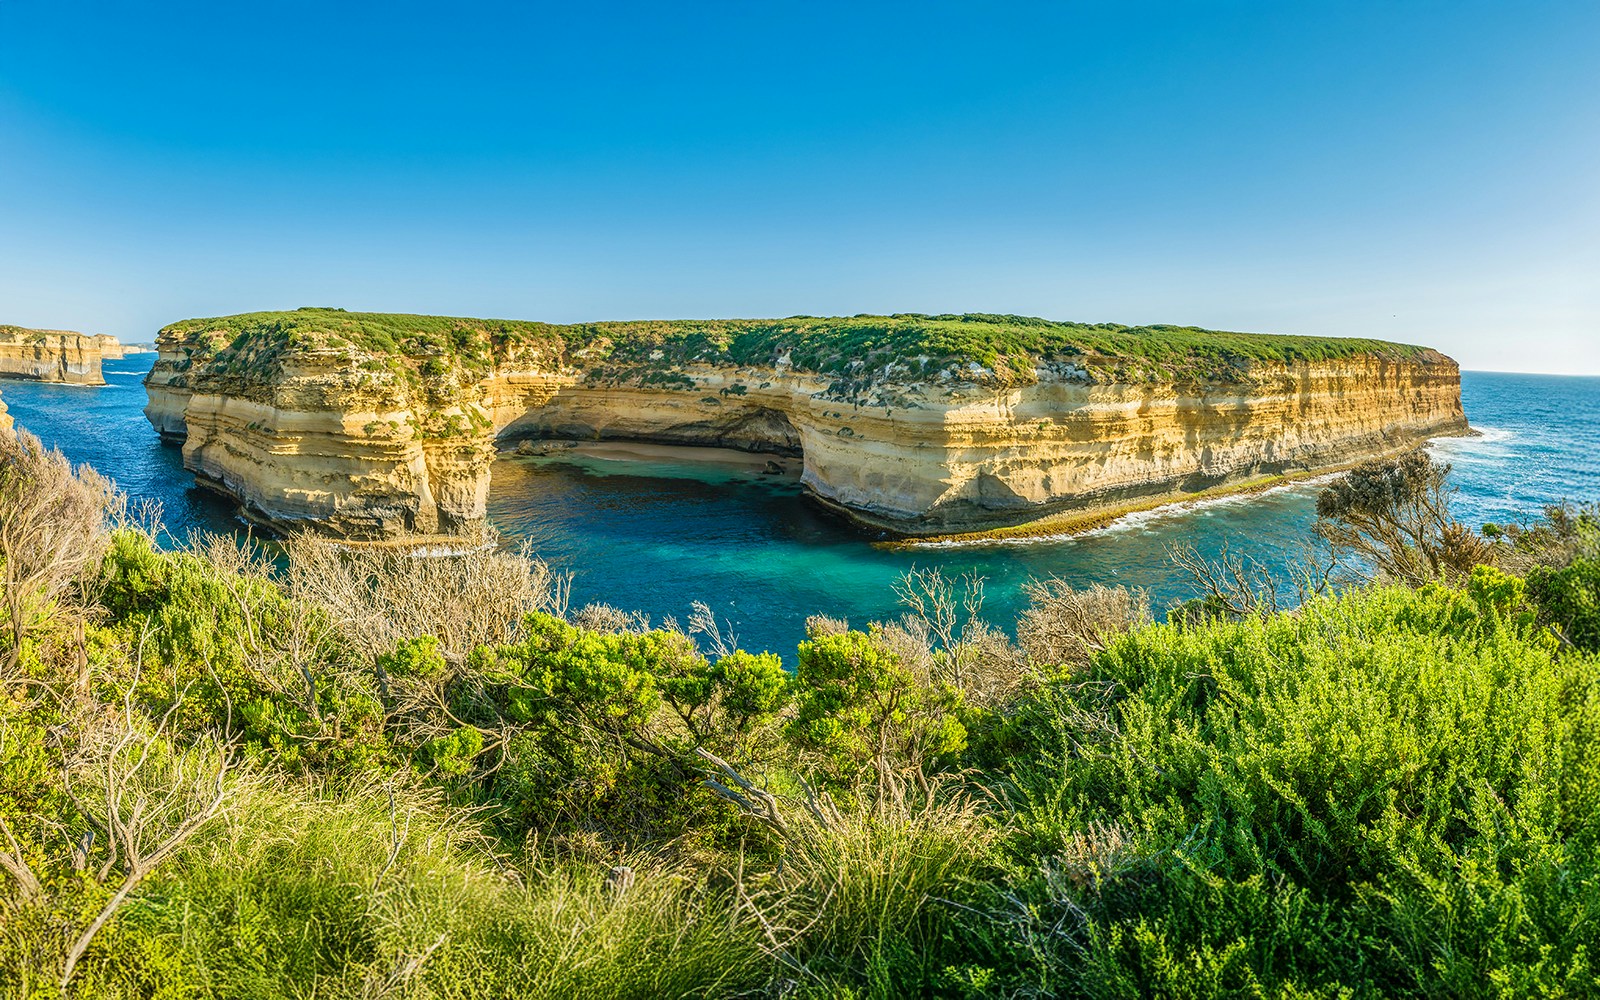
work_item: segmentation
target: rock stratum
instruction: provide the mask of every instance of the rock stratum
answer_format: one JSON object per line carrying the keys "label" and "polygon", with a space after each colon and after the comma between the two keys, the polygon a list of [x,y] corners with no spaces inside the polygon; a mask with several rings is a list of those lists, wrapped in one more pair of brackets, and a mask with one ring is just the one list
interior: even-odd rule
{"label": "rock stratum", "polygon": [[125,350],[116,338],[106,335],[88,335],[70,331],[42,330],[0,325],[0,378],[103,386],[102,360],[123,358]]}
{"label": "rock stratum", "polygon": [[1456,362],[1433,350],[1372,340],[1239,334],[1174,327],[1094,326],[982,315],[558,325],[304,310],[178,322],[160,331],[146,414],[164,438],[183,441],[184,463],[203,482],[237,498],[250,517],[279,529],[305,524],[351,540],[474,533],[483,527],[487,489],[497,448],[525,439],[618,440],[735,448],[800,457],[804,487],[821,503],[876,529],[911,537],[1003,530],[1132,506],[1146,507],[1265,477],[1317,472],[1466,431]]}

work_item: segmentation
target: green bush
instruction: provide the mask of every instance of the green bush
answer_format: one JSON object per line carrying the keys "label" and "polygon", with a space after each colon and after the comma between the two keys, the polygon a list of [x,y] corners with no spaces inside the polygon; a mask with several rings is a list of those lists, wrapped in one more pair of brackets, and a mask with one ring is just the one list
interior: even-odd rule
{"label": "green bush", "polygon": [[773,716],[787,702],[789,683],[776,657],[736,652],[713,663],[681,631],[601,632],[582,629],[544,613],[526,617],[521,643],[475,650],[451,695],[455,717],[491,731],[508,732],[504,756],[486,790],[525,824],[595,827],[632,842],[680,835],[698,818],[708,820],[709,799],[693,793],[704,774],[693,752],[699,746],[749,763],[772,757]]}
{"label": "green bush", "polygon": [[444,674],[447,664],[438,639],[432,636],[423,636],[400,642],[392,652],[376,657],[375,665],[380,670],[393,677],[437,678]]}
{"label": "green bush", "polygon": [[1061,734],[1044,762],[1018,767],[1017,861],[1054,857],[1033,879],[1039,923],[1060,917],[1070,932],[1052,939],[1024,920],[1033,951],[1014,960],[1072,980],[1091,995],[1578,995],[1600,987],[1588,948],[1600,924],[1600,673],[1591,659],[1562,655],[1514,610],[1509,580],[1491,572],[1477,575],[1473,594],[1440,587],[1377,590],[1315,601],[1298,613],[1193,627],[1159,626],[1137,631],[1098,657],[1087,677],[1041,695]]}
{"label": "green bush", "polygon": [[849,783],[871,764],[890,767],[920,766],[929,759],[957,754],[966,747],[966,730],[958,718],[959,694],[917,676],[875,636],[856,631],[819,636],[798,645],[796,711],[787,731],[791,740],[817,755],[820,764],[834,780]]}
{"label": "green bush", "polygon": [[[101,570],[101,601],[109,613],[104,635],[131,653],[135,664],[109,665],[102,675],[102,696],[118,702],[129,684],[154,714],[176,706],[180,730],[231,728],[254,751],[282,766],[333,767],[353,772],[393,763],[381,722],[382,706],[373,676],[350,668],[321,610],[293,600],[269,574],[263,557],[246,550],[234,564],[229,542],[213,542],[218,551],[159,552],[148,534],[126,530],[115,533]],[[418,640],[418,657],[434,639]]]}
{"label": "green bush", "polygon": [[1537,607],[1542,618],[1558,629],[1567,640],[1580,649],[1600,653],[1600,559],[1578,558],[1566,567],[1557,569],[1546,566],[1535,566],[1529,573],[1527,579],[1528,596]]}

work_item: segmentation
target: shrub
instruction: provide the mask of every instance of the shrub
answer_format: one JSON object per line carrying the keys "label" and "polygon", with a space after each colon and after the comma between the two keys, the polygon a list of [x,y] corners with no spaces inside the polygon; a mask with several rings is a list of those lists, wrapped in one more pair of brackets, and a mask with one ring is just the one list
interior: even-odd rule
{"label": "shrub", "polygon": [[746,762],[765,762],[776,755],[775,715],[788,702],[790,683],[776,657],[733,651],[713,663],[698,651],[690,637],[676,630],[594,632],[544,613],[525,617],[522,643],[477,649],[451,690],[452,716],[475,725],[504,744],[504,760],[488,789],[526,823],[539,821],[546,829],[585,825],[634,842],[681,834],[692,818],[710,810],[710,799],[689,793],[702,776],[693,750],[700,745]]}
{"label": "shrub", "polygon": [[[1246,993],[1290,995],[1438,995],[1585,992],[1599,983],[1588,952],[1600,906],[1600,685],[1594,660],[1555,653],[1514,607],[1510,577],[1479,572],[1472,593],[1436,586],[1419,591],[1384,589],[1313,601],[1298,613],[1192,627],[1150,626],[1115,642],[1080,679],[1042,694],[1039,712],[1062,719],[1051,753],[1017,770],[1017,860],[1068,855],[1083,830],[1120,829],[1136,848],[1126,861],[1074,884],[1035,875],[1031,908],[1009,940],[1034,943],[1009,953],[1037,978],[1068,977],[1091,995]],[[1082,741],[1073,718],[1106,712],[1106,727]]]}
{"label": "shrub", "polygon": [[180,702],[177,726],[185,731],[234,725],[241,740],[254,752],[272,755],[277,766],[383,767],[389,749],[381,727],[382,707],[373,677],[362,664],[348,664],[345,649],[324,610],[292,597],[271,577],[271,562],[249,544],[209,535],[196,538],[187,551],[162,553],[148,534],[127,529],[116,532],[102,565],[101,600],[113,613],[110,635],[126,644],[132,662],[107,664],[102,694],[120,700],[121,689],[138,676],[136,695],[156,715]]}
{"label": "shrub", "polygon": [[449,554],[420,551],[366,548],[348,549],[310,535],[298,535],[288,541],[287,590],[297,599],[322,610],[335,625],[345,647],[369,659],[393,650],[400,641],[431,635],[447,657],[464,658],[475,646],[516,640],[518,624],[532,611],[564,613],[566,580],[529,555],[527,548],[506,553],[487,546]]}
{"label": "shrub", "polygon": [[1458,580],[1495,556],[1495,547],[1452,518],[1448,500],[1455,489],[1448,483],[1449,464],[1435,462],[1420,449],[1396,458],[1365,462],[1329,485],[1318,495],[1316,532],[1334,547],[1335,554],[1350,554],[1372,566],[1381,578],[1417,585],[1436,579]]}
{"label": "shrub", "polygon": [[753,719],[775,713],[785,705],[791,694],[789,678],[778,656],[769,653],[751,654],[738,649],[718,659],[712,670],[712,679],[723,688],[724,706],[735,718],[735,725],[743,729]]}
{"label": "shrub", "polygon": [[873,635],[856,631],[822,635],[801,643],[798,652],[796,712],[787,729],[790,739],[813,753],[834,781],[852,780],[869,766],[883,769],[920,768],[927,758],[957,753],[965,746],[966,732],[955,713],[960,694],[918,676]]}
{"label": "shrub", "polygon": [[1033,580],[1024,588],[1030,602],[1018,621],[1018,640],[1034,664],[1044,666],[1082,667],[1113,638],[1150,619],[1148,599],[1144,593],[1123,588],[1110,588],[1097,584],[1082,590],[1074,589],[1060,579]]}
{"label": "shrub", "polygon": [[392,652],[379,655],[375,661],[377,668],[392,677],[429,679],[442,676],[448,666],[437,638],[429,635],[401,641]]}
{"label": "shrub", "polygon": [[106,520],[117,499],[112,485],[91,468],[75,470],[59,451],[45,449],[36,437],[25,433],[0,435],[0,611],[4,612],[10,643],[0,667],[0,678],[8,677],[21,661],[29,634],[47,619],[63,625],[73,618],[81,622],[86,606],[79,575],[97,563],[108,542]]}
{"label": "shrub", "polygon": [[1600,503],[1581,504],[1563,503],[1544,506],[1540,517],[1529,523],[1485,524],[1482,534],[1494,542],[1497,562],[1511,571],[1525,575],[1535,567],[1564,568],[1579,558],[1595,558],[1600,555]]}
{"label": "shrub", "polygon": [[1527,579],[1527,595],[1537,606],[1542,619],[1557,629],[1566,640],[1578,648],[1590,652],[1600,652],[1600,559],[1579,558],[1560,570],[1536,565],[1529,573]]}

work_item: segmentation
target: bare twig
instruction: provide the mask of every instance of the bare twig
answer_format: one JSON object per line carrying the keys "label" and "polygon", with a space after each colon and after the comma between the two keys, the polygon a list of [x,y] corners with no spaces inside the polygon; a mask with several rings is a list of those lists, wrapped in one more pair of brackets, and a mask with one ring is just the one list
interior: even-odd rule
{"label": "bare twig", "polygon": [[729,781],[743,790],[743,794],[710,777],[701,783],[716,794],[740,807],[742,811],[767,825],[781,835],[788,836],[788,825],[779,809],[777,799],[765,790],[758,787],[738,773],[733,767],[721,758],[702,748],[696,747],[695,754],[715,766]]}
{"label": "bare twig", "polygon": [[[232,749],[219,734],[206,735],[184,751],[170,747],[171,722],[182,700],[182,692],[152,730],[145,730],[133,706],[133,693],[137,680],[137,659],[134,678],[125,691],[122,717],[114,729],[91,741],[82,759],[63,766],[64,787],[85,818],[106,841],[107,856],[97,875],[102,882],[120,871],[116,891],[66,952],[60,987],[65,992],[78,963],[97,934],[108,924],[136,887],[204,827],[223,813],[237,789]],[[88,778],[93,786],[87,795],[79,794],[75,773]],[[223,733],[231,726],[231,701]]]}

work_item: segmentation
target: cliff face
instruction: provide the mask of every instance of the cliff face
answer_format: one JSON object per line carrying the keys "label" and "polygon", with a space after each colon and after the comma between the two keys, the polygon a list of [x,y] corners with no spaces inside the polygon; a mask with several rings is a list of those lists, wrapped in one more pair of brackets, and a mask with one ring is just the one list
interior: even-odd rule
{"label": "cliff face", "polygon": [[35,330],[0,325],[0,378],[7,378],[89,385],[105,385],[101,367],[102,358],[122,358],[122,351],[115,338],[103,335],[86,335],[68,331]]}
{"label": "cliff face", "polygon": [[109,335],[93,335],[93,340],[102,360],[122,359],[128,351],[116,338]]}
{"label": "cliff face", "polygon": [[781,346],[768,365],[711,363],[601,364],[592,349],[506,351],[486,364],[407,363],[348,344],[315,346],[262,359],[248,344],[223,347],[210,331],[169,327],[158,340],[159,358],[148,380],[150,420],[165,437],[184,439],[185,464],[201,479],[239,498],[253,516],[278,527],[306,521],[342,537],[373,540],[407,532],[459,534],[481,526],[495,444],[522,438],[617,439],[743,448],[801,456],[804,485],[816,498],[859,521],[903,535],[957,534],[1025,523],[1056,513],[1166,500],[1250,477],[1327,468],[1465,430],[1456,363],[1432,350],[1358,352],[1338,358],[1232,359],[1208,379],[1176,379],[1131,372],[1127,358],[1037,359],[1031,372],[968,363],[894,364],[850,375],[800,370]]}

